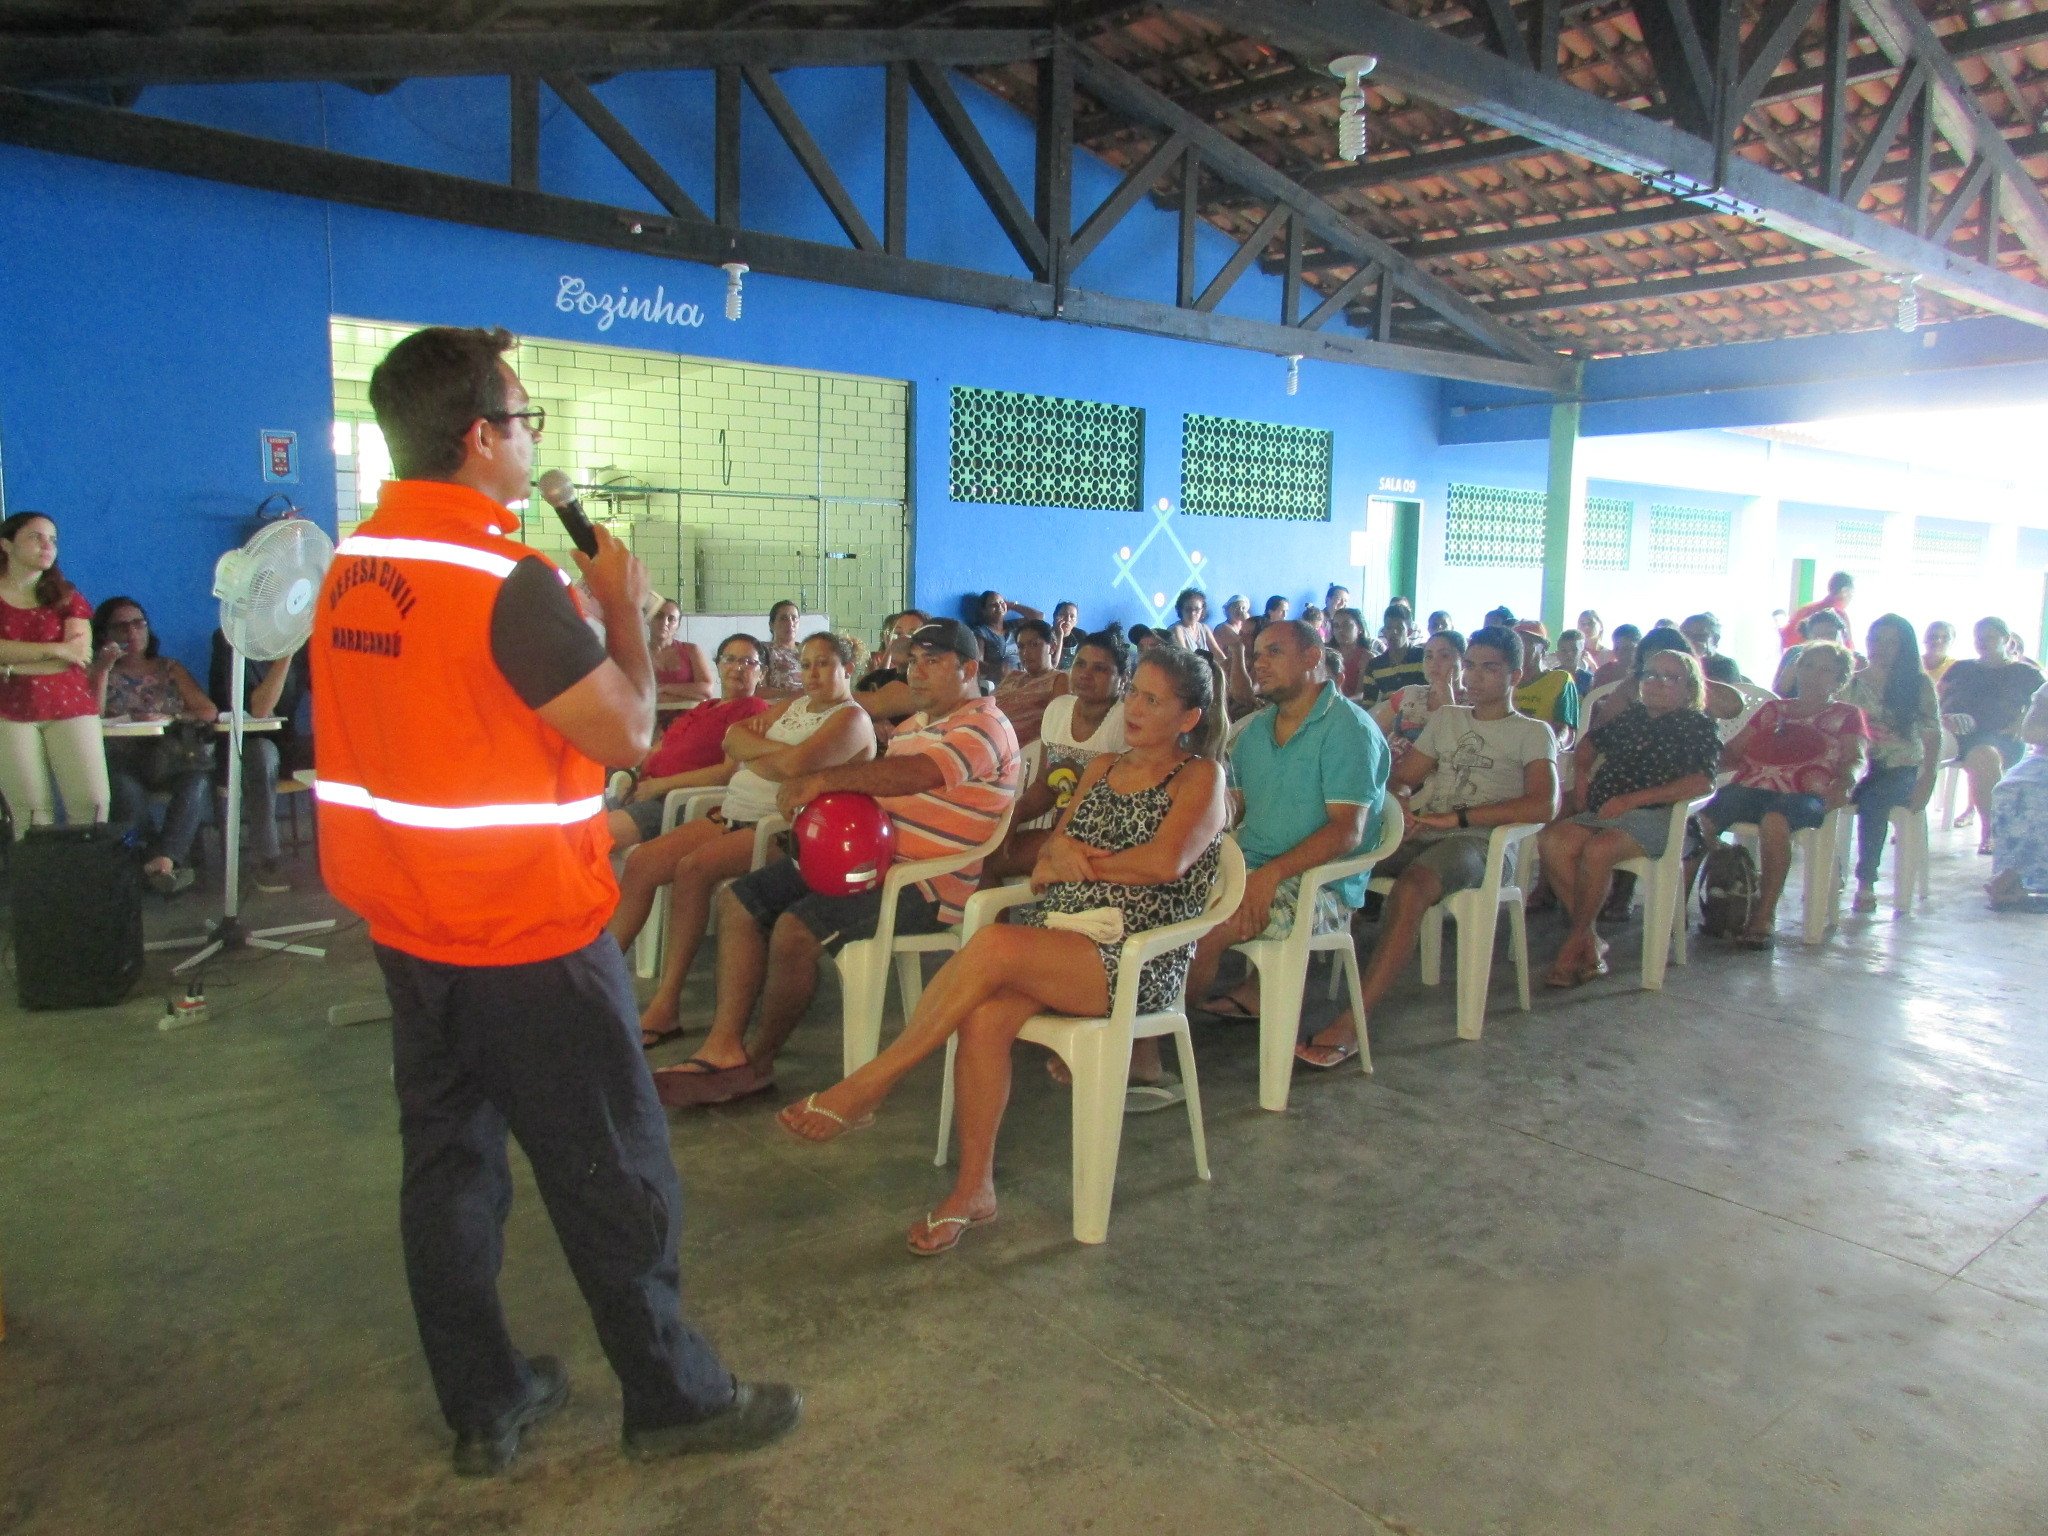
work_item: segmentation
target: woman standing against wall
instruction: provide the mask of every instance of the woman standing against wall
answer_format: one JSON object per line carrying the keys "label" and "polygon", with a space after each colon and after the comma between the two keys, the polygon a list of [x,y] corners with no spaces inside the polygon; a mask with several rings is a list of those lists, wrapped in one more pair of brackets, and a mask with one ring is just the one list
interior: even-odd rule
{"label": "woman standing against wall", "polygon": [[717,683],[701,645],[680,638],[681,610],[673,599],[661,601],[650,622],[650,647],[657,688],[657,703],[660,710],[671,711],[710,699]]}
{"label": "woman standing against wall", "polygon": [[69,819],[102,821],[107,818],[110,795],[95,692],[86,675],[92,659],[91,608],[57,567],[57,531],[53,520],[38,512],[21,512],[0,521],[0,789],[12,814],[15,838],[23,836],[31,824],[55,824],[59,796]]}
{"label": "woman standing against wall", "polygon": [[770,634],[768,643],[763,652],[763,680],[760,691],[763,697],[773,699],[793,697],[802,690],[802,675],[796,636],[801,612],[796,602],[785,599],[773,605],[768,616]]}

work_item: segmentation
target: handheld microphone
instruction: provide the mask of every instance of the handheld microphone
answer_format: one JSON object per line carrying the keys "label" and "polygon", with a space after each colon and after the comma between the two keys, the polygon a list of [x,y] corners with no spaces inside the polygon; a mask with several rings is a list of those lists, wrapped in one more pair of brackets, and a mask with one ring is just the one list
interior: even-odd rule
{"label": "handheld microphone", "polygon": [[568,473],[554,468],[541,475],[538,485],[541,495],[555,510],[574,545],[587,556],[594,558],[599,552],[595,529],[583,508]]}

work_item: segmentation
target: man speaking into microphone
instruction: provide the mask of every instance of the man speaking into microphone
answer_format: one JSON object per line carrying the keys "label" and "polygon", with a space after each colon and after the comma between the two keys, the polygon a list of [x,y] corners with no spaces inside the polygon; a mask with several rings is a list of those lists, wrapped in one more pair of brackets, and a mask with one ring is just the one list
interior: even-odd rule
{"label": "man speaking into microphone", "polygon": [[637,762],[650,746],[656,693],[640,609],[649,589],[642,564],[600,529],[595,556],[575,556],[606,626],[602,643],[584,621],[558,568],[514,539],[545,419],[502,356],[515,342],[504,330],[429,328],[403,339],[374,371],[368,392],[398,477],[383,488],[375,516],[340,545],[322,591],[311,646],[322,864],[332,894],[366,918],[390,999],[403,1157],[401,1240],[419,1332],[461,1475],[491,1475],[510,1464],[524,1431],[565,1402],[569,1383],[558,1361],[514,1348],[496,1292],[511,1187],[505,1136],[518,1137],[624,1396],[624,1450],[638,1458],[765,1445],[795,1427],[802,1397],[785,1384],[738,1383],[680,1313],[678,1253],[682,1198],[662,1112],[638,1042],[638,1012],[621,951],[603,929],[617,899],[602,803],[604,765]]}

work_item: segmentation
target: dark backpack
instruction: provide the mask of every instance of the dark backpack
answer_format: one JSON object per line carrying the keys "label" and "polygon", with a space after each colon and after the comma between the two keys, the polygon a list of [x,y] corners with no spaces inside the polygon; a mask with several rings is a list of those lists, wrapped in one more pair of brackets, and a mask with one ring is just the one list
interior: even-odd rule
{"label": "dark backpack", "polygon": [[1757,902],[1760,884],[1757,866],[1748,848],[1741,845],[1710,842],[1700,874],[1701,932],[1714,937],[1734,938],[1746,931]]}

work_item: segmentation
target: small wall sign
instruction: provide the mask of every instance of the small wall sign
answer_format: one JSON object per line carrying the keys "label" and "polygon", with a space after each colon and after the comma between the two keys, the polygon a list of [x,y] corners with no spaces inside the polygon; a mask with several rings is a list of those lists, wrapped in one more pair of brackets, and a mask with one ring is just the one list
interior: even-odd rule
{"label": "small wall sign", "polygon": [[296,431],[265,429],[260,434],[262,454],[263,479],[267,483],[298,483],[299,477],[298,435]]}
{"label": "small wall sign", "polygon": [[652,296],[634,294],[624,285],[615,292],[591,289],[579,275],[560,275],[554,305],[560,311],[595,317],[595,329],[607,332],[617,321],[626,321],[697,328],[704,323],[704,312],[698,305],[666,297],[665,286],[659,285]]}
{"label": "small wall sign", "polygon": [[1411,495],[1416,492],[1417,482],[1414,478],[1408,478],[1381,476],[1378,481],[1379,492]]}

